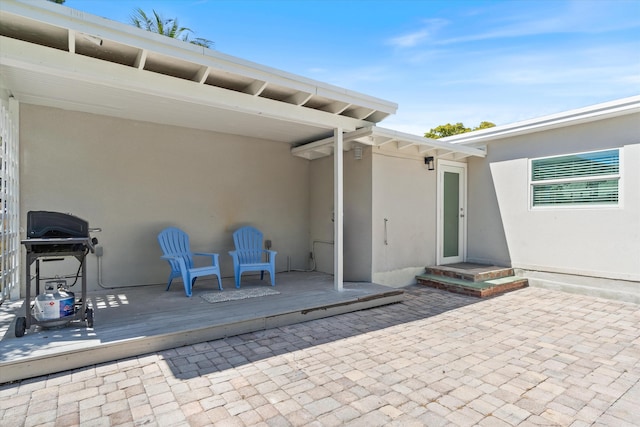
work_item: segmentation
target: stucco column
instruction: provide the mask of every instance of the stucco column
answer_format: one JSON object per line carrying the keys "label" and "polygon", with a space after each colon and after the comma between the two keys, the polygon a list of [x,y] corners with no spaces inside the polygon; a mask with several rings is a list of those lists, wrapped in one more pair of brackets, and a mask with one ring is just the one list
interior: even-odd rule
{"label": "stucco column", "polygon": [[344,208],[343,193],[344,174],[343,173],[343,132],[341,128],[335,128],[334,131],[334,289],[337,291],[343,291],[343,212]]}

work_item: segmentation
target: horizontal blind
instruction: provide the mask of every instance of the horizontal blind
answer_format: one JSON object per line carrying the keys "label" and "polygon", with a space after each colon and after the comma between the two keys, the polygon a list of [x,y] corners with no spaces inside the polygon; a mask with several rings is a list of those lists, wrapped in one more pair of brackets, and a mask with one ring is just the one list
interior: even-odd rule
{"label": "horizontal blind", "polygon": [[618,149],[576,154],[531,160],[531,170],[532,206],[556,206],[615,205],[619,204],[620,158],[620,153]]}
{"label": "horizontal blind", "polygon": [[532,160],[532,181],[559,180],[569,178],[573,178],[617,175],[619,172],[619,150],[608,150],[599,152],[585,153],[566,156]]}
{"label": "horizontal blind", "polygon": [[554,184],[534,185],[533,190],[533,205],[538,206],[561,205],[589,205],[593,204],[608,205],[614,205],[618,203],[618,179],[581,182],[570,182]]}

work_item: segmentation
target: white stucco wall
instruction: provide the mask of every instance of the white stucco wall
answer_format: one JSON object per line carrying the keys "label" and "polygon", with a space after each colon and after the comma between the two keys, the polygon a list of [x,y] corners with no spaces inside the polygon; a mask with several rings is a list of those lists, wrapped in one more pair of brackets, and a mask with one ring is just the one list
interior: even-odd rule
{"label": "white stucco wall", "polygon": [[[366,147],[363,151],[363,160],[354,160],[352,152],[345,153],[345,183],[344,274],[345,280],[354,281],[365,280],[398,288],[415,282],[415,276],[424,272],[425,266],[436,264],[436,172],[427,170],[422,157],[408,156],[394,150],[383,151],[376,147]],[[333,240],[333,224],[327,221],[333,206],[333,156],[311,161],[311,230],[312,240]],[[316,267],[320,271],[333,272],[332,245],[315,244]],[[387,244],[385,244],[384,218],[387,219]]]}
{"label": "white stucco wall", "polygon": [[[489,144],[487,161],[477,159],[469,161],[469,192],[468,259],[499,264],[509,263],[517,268],[626,280],[640,280],[640,115],[635,114],[495,141]],[[532,158],[614,148],[622,148],[621,206],[613,208],[570,208],[530,209],[528,197],[528,160]]]}
{"label": "white stucco wall", "polygon": [[313,160],[309,162],[310,174],[309,194],[310,196],[310,251],[313,250],[315,259],[314,266],[317,271],[333,274],[333,257],[334,245],[329,242],[334,242],[334,224],[332,220],[333,208],[333,156]]}
{"label": "white stucco wall", "polygon": [[[373,163],[372,237],[373,245],[373,282],[393,286],[404,286],[415,282],[415,275],[423,273],[425,266],[436,264],[436,171],[427,171],[423,158],[405,157],[399,153],[374,154]],[[385,217],[387,221],[387,244],[385,244]]]}
{"label": "white stucco wall", "polygon": [[[345,281],[371,281],[371,255],[372,251],[371,226],[371,193],[372,173],[371,149],[364,148],[362,160],[356,160],[351,152],[346,152],[344,158],[344,259],[343,276]],[[310,166],[311,186],[311,242],[316,260],[316,269],[333,275],[333,254],[334,246],[326,243],[334,240],[334,228],[331,219],[333,208],[333,156],[312,161]]]}
{"label": "white stucco wall", "polygon": [[363,159],[359,160],[354,159],[353,151],[347,153],[344,157],[344,231],[344,281],[372,281],[372,156],[370,148],[363,148]]}
{"label": "white stucco wall", "polygon": [[[232,232],[241,225],[253,225],[262,230],[278,252],[277,270],[286,270],[289,256],[291,268],[306,269],[309,250],[309,161],[291,156],[289,145],[265,140],[253,140],[235,136],[22,104],[20,113],[21,141],[21,202],[22,222],[26,228],[26,212],[32,210],[46,210],[68,212],[87,220],[91,227],[101,227],[103,231],[95,235],[104,248],[103,281],[106,286],[117,286],[165,282],[169,272],[169,265],[159,259],[161,252],[156,239],[158,232],[166,226],[177,226],[189,233],[193,251],[219,252],[223,277],[233,277],[231,258],[226,252],[233,249]],[[88,259],[88,288],[93,289],[97,287],[96,258],[91,254]]]}
{"label": "white stucco wall", "polygon": [[468,158],[467,179],[467,261],[502,266],[511,266],[511,260],[505,234],[500,210],[489,163],[491,157],[499,148],[491,150],[487,159],[481,158]]}

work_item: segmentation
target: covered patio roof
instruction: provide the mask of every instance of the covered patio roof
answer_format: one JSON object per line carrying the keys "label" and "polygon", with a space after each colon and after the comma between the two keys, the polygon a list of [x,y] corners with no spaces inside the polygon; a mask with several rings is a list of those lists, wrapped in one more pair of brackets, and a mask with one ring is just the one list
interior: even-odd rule
{"label": "covered patio roof", "polygon": [[198,46],[48,2],[35,3],[22,0],[6,0],[0,6],[0,72],[3,76],[0,88],[20,102],[124,118],[273,140],[297,145],[329,136],[336,127],[349,131],[374,125],[396,111],[397,104],[268,67]]}
{"label": "covered patio roof", "polygon": [[[472,147],[450,143],[384,128],[373,126],[349,132],[343,135],[343,148],[346,152],[357,146],[374,146],[377,150],[392,151],[399,151],[407,155],[422,156],[433,156],[441,159],[458,160],[471,156],[480,157],[485,157],[487,151],[482,147]],[[292,153],[296,156],[311,160],[331,155],[334,151],[334,138],[330,137],[292,148]]]}
{"label": "covered patio roof", "polygon": [[0,88],[19,102],[150,122],[286,142],[292,145],[294,155],[311,160],[332,154],[334,145],[333,128],[344,130],[344,151],[358,145],[369,145],[381,150],[396,150],[409,154],[457,160],[470,156],[484,156],[484,149],[468,147],[377,127],[377,123],[397,111],[397,104],[258,64],[208,49],[48,2],[35,3],[22,0],[6,0],[0,7]]}

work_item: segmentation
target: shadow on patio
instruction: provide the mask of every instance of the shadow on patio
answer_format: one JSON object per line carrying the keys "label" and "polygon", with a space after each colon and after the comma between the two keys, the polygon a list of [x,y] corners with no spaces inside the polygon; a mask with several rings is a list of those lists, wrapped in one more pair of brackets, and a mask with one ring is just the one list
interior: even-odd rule
{"label": "shadow on patio", "polygon": [[94,328],[87,328],[84,322],[72,322],[65,327],[46,329],[32,327],[21,339],[14,336],[15,317],[24,314],[23,302],[4,303],[0,310],[0,383],[33,377],[202,342],[290,325],[306,321],[398,302],[404,299],[404,291],[370,283],[345,283],[343,292],[334,291],[332,275],[317,273],[290,272],[277,274],[277,285],[273,288],[256,276],[243,276],[242,290],[261,289],[275,290],[279,294],[214,303],[208,302],[203,296],[226,294],[236,290],[231,279],[223,280],[224,291],[219,291],[213,280],[198,280],[191,298],[186,298],[180,281],[174,284],[169,292],[165,292],[165,285],[89,291],[87,297],[95,313]]}
{"label": "shadow on patio", "polygon": [[[303,324],[295,324],[238,335],[222,340],[214,340],[159,352],[177,379],[187,379],[240,367],[246,364],[263,360],[276,356],[360,335],[366,340],[366,335],[380,330],[434,316],[472,304],[496,297],[480,299],[475,297],[455,294],[418,285],[403,288],[405,298],[391,310],[371,308],[366,310],[351,310],[332,319],[324,318]],[[431,303],[429,307],[418,306],[425,298]],[[413,297],[422,296],[419,300]]]}

